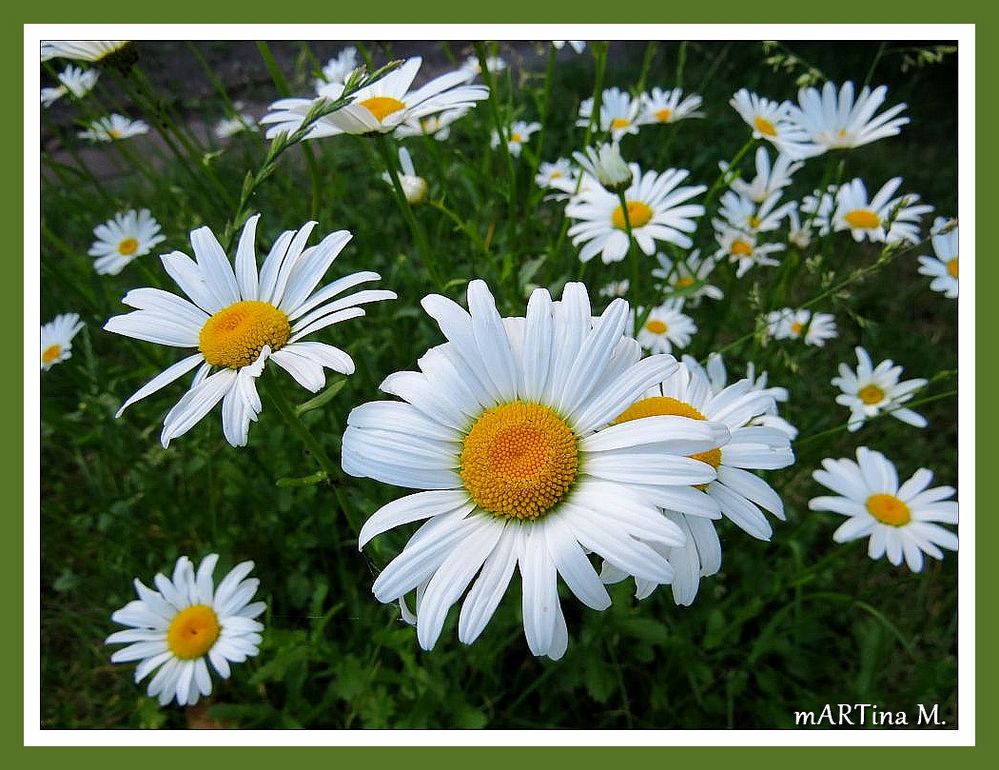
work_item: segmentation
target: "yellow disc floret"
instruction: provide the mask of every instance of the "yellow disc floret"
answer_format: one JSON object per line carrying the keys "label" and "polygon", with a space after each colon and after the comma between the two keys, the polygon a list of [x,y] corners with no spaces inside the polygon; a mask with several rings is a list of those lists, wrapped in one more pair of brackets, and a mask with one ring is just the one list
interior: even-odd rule
{"label": "yellow disc floret", "polygon": [[658,122],[663,123],[669,122],[672,116],[673,112],[670,108],[664,108],[657,111],[654,115]]}
{"label": "yellow disc floret", "polygon": [[578,469],[578,448],[575,433],[555,411],[541,404],[517,401],[488,409],[476,420],[463,442],[460,458],[460,477],[478,507],[498,516],[533,520],[550,510],[566,495],[576,478]]}
{"label": "yellow disc floret", "polygon": [[683,289],[687,288],[691,286],[695,283],[695,279],[690,276],[682,276],[676,280],[675,285],[676,289]]}
{"label": "yellow disc floret", "polygon": [[359,105],[366,109],[380,122],[384,120],[387,116],[405,108],[405,103],[392,97],[378,96],[374,96],[359,102]]}
{"label": "yellow disc floret", "polygon": [[874,384],[869,384],[858,390],[858,396],[862,402],[868,405],[878,404],[885,399],[885,392],[878,386]]}
{"label": "yellow disc floret", "polygon": [[124,256],[132,256],[138,250],[139,244],[138,240],[132,237],[127,237],[120,242],[117,248],[119,253]]}
{"label": "yellow disc floret", "polygon": [[[628,200],[627,207],[628,221],[633,229],[646,225],[651,219],[653,215],[652,209],[648,205],[641,201],[634,201]],[[619,229],[626,229],[627,225],[625,220],[624,211],[619,204],[612,213],[611,217],[612,225]]]}
{"label": "yellow disc floret", "polygon": [[947,261],[946,266],[947,271],[949,275],[955,279],[958,279],[958,274],[959,270],[958,263],[958,259],[959,258],[955,257]]}
{"label": "yellow disc floret", "polygon": [[287,315],[269,303],[255,300],[248,300],[235,303],[217,312],[206,321],[199,334],[199,348],[208,363],[214,366],[238,369],[251,364],[258,358],[263,347],[268,344],[273,352],[284,346],[290,336],[291,330]]}
{"label": "yellow disc floret", "polygon": [[190,606],[177,614],[171,622],[167,632],[167,645],[177,658],[188,660],[202,657],[212,648],[219,636],[221,630],[216,612],[207,605],[200,604]]}
{"label": "yellow disc floret", "polygon": [[58,344],[54,344],[45,348],[41,355],[41,361],[45,364],[50,364],[56,360],[60,355],[62,351],[62,347]]}
{"label": "yellow disc floret", "polygon": [[668,324],[661,320],[655,319],[651,319],[646,322],[645,327],[651,333],[659,335],[665,334],[668,330]]}
{"label": "yellow disc floret", "polygon": [[753,248],[749,242],[741,239],[737,239],[730,245],[730,251],[733,256],[744,257],[752,256]]}
{"label": "yellow disc floret", "polygon": [[[636,402],[614,419],[613,424],[617,424],[648,417],[670,415],[684,417],[697,420],[706,420],[705,416],[692,405],[674,398],[665,396],[653,396]],[[721,465],[722,456],[721,450],[716,448],[689,456],[693,459],[707,463],[716,469]],[[702,489],[707,485],[695,485]]]}
{"label": "yellow disc floret", "polygon": [[867,498],[866,507],[870,514],[881,523],[896,527],[903,526],[909,523],[911,519],[911,512],[907,504],[893,495],[878,493]]}
{"label": "yellow disc floret", "polygon": [[775,124],[762,116],[756,116],[754,120],[754,126],[759,133],[767,137],[773,138],[777,136],[777,132]]}
{"label": "yellow disc floret", "polygon": [[851,228],[858,229],[874,229],[880,226],[880,219],[876,212],[869,209],[856,209],[848,212],[844,215],[844,219]]}
{"label": "yellow disc floret", "polygon": [[621,130],[627,128],[631,125],[631,121],[626,118],[615,118],[611,120],[610,126],[612,130]]}

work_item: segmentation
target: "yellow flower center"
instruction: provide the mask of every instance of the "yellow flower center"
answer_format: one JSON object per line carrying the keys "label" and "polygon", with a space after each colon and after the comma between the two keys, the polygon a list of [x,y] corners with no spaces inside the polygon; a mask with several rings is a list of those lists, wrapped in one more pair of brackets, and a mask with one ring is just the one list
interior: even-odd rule
{"label": "yellow flower center", "polygon": [[626,118],[619,118],[621,117],[612,119],[610,125],[611,129],[615,130],[619,130],[627,128],[631,125],[631,121]]}
{"label": "yellow flower center", "polygon": [[955,257],[947,261],[946,266],[947,271],[949,275],[955,279],[958,279],[958,259],[959,258]]}
{"label": "yellow flower center", "polygon": [[866,507],[870,514],[881,523],[896,527],[903,526],[909,523],[911,519],[911,511],[905,503],[893,495],[880,493],[869,496],[866,502]]}
{"label": "yellow flower center", "polygon": [[747,257],[752,255],[753,249],[751,244],[747,241],[741,239],[737,239],[730,245],[730,251],[732,255],[740,257]]}
{"label": "yellow flower center", "polygon": [[664,123],[669,121],[673,115],[673,111],[669,108],[664,108],[654,113],[654,116],[658,122]]}
{"label": "yellow flower center", "polygon": [[885,397],[885,393],[881,388],[874,384],[869,384],[858,390],[858,396],[863,403],[870,405],[880,403]]}
{"label": "yellow flower center", "polygon": [[110,139],[116,140],[122,138],[122,132],[117,129],[111,129],[107,132]]}
{"label": "yellow flower center", "polygon": [[[697,420],[706,420],[705,416],[698,410],[688,403],[667,396],[654,396],[637,401],[629,407],[614,420],[613,425],[647,417],[668,415],[679,416]],[[693,459],[707,463],[716,469],[721,465],[722,457],[721,450],[717,448],[689,456]],[[695,486],[702,490],[708,485],[704,484]]]}
{"label": "yellow flower center", "polygon": [[124,256],[132,256],[137,250],[139,246],[138,240],[131,237],[129,237],[124,239],[119,243],[118,248],[119,253]]}
{"label": "yellow flower center", "polygon": [[384,120],[387,116],[405,108],[407,106],[402,102],[392,97],[378,96],[374,96],[359,102],[359,105],[366,109],[380,122]]}
{"label": "yellow flower center", "polygon": [[553,180],[559,178],[563,177],[563,172],[559,170],[553,170],[550,174],[549,178]]}
{"label": "yellow flower center", "polygon": [[58,344],[54,344],[47,347],[41,354],[41,359],[42,363],[49,364],[55,361],[60,355],[62,351],[62,347]]}
{"label": "yellow flower center", "polygon": [[758,216],[752,215],[747,218],[747,223],[749,227],[755,229],[761,227],[762,221]]}
{"label": "yellow flower center", "polygon": [[187,660],[202,657],[212,648],[221,633],[217,615],[211,607],[201,604],[190,606],[177,614],[171,622],[167,632],[167,645],[176,657]]}
{"label": "yellow flower center", "polygon": [[658,335],[665,334],[668,330],[668,324],[663,321],[655,319],[650,319],[645,325],[646,330]]}
{"label": "yellow flower center", "polygon": [[273,353],[285,345],[290,335],[291,330],[287,315],[269,303],[255,300],[248,300],[235,303],[217,312],[206,321],[199,334],[199,348],[208,363],[214,366],[238,369],[253,363],[259,356],[264,345],[269,345]]}
{"label": "yellow flower center", "polygon": [[759,133],[765,136],[772,138],[777,136],[776,126],[772,122],[761,116],[756,116],[754,120],[754,126]]}
{"label": "yellow flower center", "polygon": [[[628,220],[632,228],[637,228],[646,225],[651,219],[653,215],[652,209],[646,204],[640,201],[632,201],[630,199],[627,203],[627,210]],[[624,211],[619,204],[612,213],[611,218],[612,225],[619,229],[626,229],[626,225]]]}
{"label": "yellow flower center", "polygon": [[804,324],[800,322],[796,321],[791,323],[790,327],[790,331],[795,335],[800,335],[800,334],[804,328]]}
{"label": "yellow flower center", "polygon": [[677,289],[684,289],[691,286],[695,283],[695,279],[690,276],[684,276],[676,279],[675,285]]}
{"label": "yellow flower center", "polygon": [[843,140],[847,139],[848,135],[846,129],[839,129],[837,132],[837,137],[839,140]]}
{"label": "yellow flower center", "polygon": [[568,492],[576,478],[578,469],[578,448],[575,434],[562,418],[549,407],[535,403],[515,401],[488,409],[476,420],[463,442],[460,458],[460,475],[465,486],[478,506],[495,515],[510,518],[534,520],[553,508]]}
{"label": "yellow flower center", "polygon": [[848,212],[844,215],[844,219],[851,228],[860,229],[874,229],[880,226],[880,219],[877,214],[869,209],[856,209]]}

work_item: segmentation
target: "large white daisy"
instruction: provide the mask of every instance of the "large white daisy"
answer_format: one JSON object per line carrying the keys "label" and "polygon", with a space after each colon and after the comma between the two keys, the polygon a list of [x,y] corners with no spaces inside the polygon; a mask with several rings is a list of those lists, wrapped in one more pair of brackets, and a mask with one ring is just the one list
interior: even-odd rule
{"label": "large white daisy", "polygon": [[638,124],[662,124],[673,123],[683,119],[690,118],[703,117],[703,113],[697,112],[702,102],[702,97],[692,93],[684,97],[682,89],[677,88],[666,90],[656,87],[649,93],[643,92],[640,96],[641,109],[637,120]]}
{"label": "large white daisy", "polygon": [[58,76],[59,86],[43,88],[40,93],[41,102],[43,107],[48,107],[65,94],[70,93],[77,99],[81,98],[93,89],[99,77],[99,72],[95,69],[86,70],[72,65],[68,65]]}
{"label": "large white daisy", "polygon": [[91,62],[99,62],[112,57],[128,45],[131,41],[115,40],[66,40],[64,41],[42,41],[40,51],[41,61],[45,61],[55,58],[63,58]]}
{"label": "large white daisy", "polygon": [[771,164],[769,151],[764,147],[758,147],[755,157],[756,176],[748,182],[740,178],[733,179],[729,186],[739,195],[757,204],[761,204],[773,194],[780,191],[792,183],[792,175],[803,167],[804,163],[795,161],[785,154],[778,154],[776,160]]}
{"label": "large white daisy", "polygon": [[926,427],[926,419],[910,409],[900,406],[913,398],[914,392],[926,385],[928,380],[920,378],[899,382],[904,367],[895,365],[889,358],[874,366],[870,355],[861,345],[854,349],[859,363],[855,372],[843,362],[839,366],[839,376],[832,379],[832,384],[840,388],[842,393],[836,396],[836,402],[849,408],[851,413],[848,422],[848,429],[852,432],[858,430],[865,421],[885,412],[908,424],[921,428]]}
{"label": "large white daisy", "polygon": [[826,149],[844,149],[858,147],[880,139],[899,134],[902,126],[909,122],[909,117],[897,117],[907,106],[902,102],[874,117],[874,113],[883,103],[887,94],[887,86],[879,86],[872,91],[869,86],[864,85],[854,100],[854,84],[850,81],[844,83],[837,94],[836,85],[827,81],[824,85],[821,93],[814,87],[801,88],[798,95],[799,106],[791,109],[792,120],[806,130],[812,142]]}
{"label": "large white daisy", "polygon": [[920,241],[920,222],[923,215],[932,212],[933,206],[919,203],[919,195],[909,194],[895,198],[892,197],[903,182],[899,176],[886,182],[873,198],[868,199],[867,189],[863,181],[858,177],[839,187],[836,193],[836,208],[832,216],[832,226],[835,231],[849,230],[855,241],[868,240],[872,242],[890,243],[907,242],[914,243]]}
{"label": "large white daisy", "polygon": [[[618,141],[626,134],[637,134],[641,125],[638,120],[642,104],[641,100],[633,97],[627,92],[615,87],[605,89],[602,93],[597,127],[601,132],[609,133],[614,142]],[[586,99],[580,104],[579,115],[576,125],[585,128],[590,124],[595,100],[591,97]]]}
{"label": "large white daisy", "polygon": [[886,555],[890,562],[898,567],[904,560],[913,572],[921,571],[925,554],[942,560],[942,549],[958,550],[958,536],[939,524],[958,524],[958,503],[950,500],[956,490],[948,486],[929,488],[934,473],[922,467],[908,480],[900,485],[896,468],[882,453],[861,446],[856,452],[857,462],[847,458],[822,460],[823,469],[814,471],[813,479],[834,492],[837,496],[819,496],[808,501],[810,510],[834,512],[849,517],[833,534],[834,541],[842,543],[869,536],[868,555],[876,560]]}
{"label": "large white daisy", "polygon": [[121,301],[137,310],[111,318],[103,328],[119,334],[164,345],[198,350],[165,370],[131,396],[116,414],[198,367],[191,388],[166,415],[160,441],[164,444],[188,431],[221,401],[224,437],[234,446],[245,446],[250,422],[256,420],[262,406],[254,384],[268,358],[288,372],[300,385],[315,393],[325,385],[324,367],[346,375],[354,372],[354,362],[343,350],[323,342],[303,341],[306,336],[332,325],[365,314],[361,304],[395,298],[395,293],[387,290],[364,290],[337,299],[342,293],[362,283],[379,279],[378,274],[366,271],[347,275],[317,290],[315,289],[352,234],[343,230],[330,234],[315,247],[305,248],[316,222],[307,222],[299,231],[285,231],[276,239],[258,275],[254,238],[259,214],[249,218],[240,237],[233,267],[211,229],[202,227],[190,232],[196,261],[178,250],[161,257],[164,268],[191,301],[159,289],[145,288],[130,290]]}
{"label": "large white daisy", "polygon": [[[682,349],[688,346],[693,336],[697,331],[697,326],[691,318],[682,312],[683,299],[671,299],[652,309],[638,331],[636,338],[643,349],[656,353],[671,353],[674,347]],[[634,329],[635,319],[633,312],[630,323]],[[639,319],[644,315],[643,309],[639,307]]]}
{"label": "large white daisy", "polygon": [[939,216],[933,223],[931,242],[935,256],[919,256],[919,273],[933,278],[930,284],[930,290],[944,293],[946,297],[953,299],[958,297],[958,276],[959,272],[958,249],[959,243],[957,223],[948,229],[952,221]]}
{"label": "large white daisy", "polygon": [[803,160],[824,152],[825,148],[815,145],[810,139],[805,129],[796,123],[791,116],[791,102],[777,102],[760,96],[744,88],[735,93],[730,101],[731,105],[752,129],[753,138],[767,140],[781,152],[794,160]]}
{"label": "large white daisy", "polygon": [[114,218],[94,228],[94,235],[96,240],[90,248],[88,254],[97,258],[93,264],[98,274],[116,275],[133,260],[148,253],[166,238],[160,233],[160,226],[147,208],[139,211],[130,210],[116,214]]}
{"label": "large white daisy", "polygon": [[40,333],[40,361],[42,370],[48,370],[55,364],[66,360],[71,357],[72,341],[75,336],[84,326],[78,314],[74,313],[59,314],[51,321],[41,326]]}
{"label": "large white daisy", "polygon": [[381,602],[393,602],[416,589],[417,635],[422,648],[434,647],[450,607],[467,591],[458,620],[458,639],[469,644],[483,631],[519,565],[523,587],[523,625],[531,652],[559,659],[569,641],[557,589],[558,575],[585,605],[604,610],[611,601],[586,553],[591,551],[629,574],[664,584],[673,578],[667,560],[646,543],[682,544],[682,530],[659,514],[656,504],[684,511],[694,494],[687,485],[711,482],[716,475],[711,465],[686,456],[712,450],[728,439],[728,429],[716,423],[666,416],[607,426],[650,386],[668,376],[678,365],[670,355],[640,359],[639,345],[625,335],[629,306],[618,298],[595,320],[583,284],[568,283],[558,304],[541,288],[530,297],[526,318],[501,318],[484,282],[476,280],[468,285],[469,312],[439,294],[426,297],[422,303],[449,341],[428,351],[419,361],[420,372],[397,372],[386,379],[381,389],[404,400],[367,403],[351,411],[343,438],[342,461],[345,472],[423,491],[391,502],[373,514],[358,535],[361,547],[378,534],[407,523],[428,519],[375,581],[372,591]]}
{"label": "large white daisy", "polygon": [[175,699],[180,706],[193,705],[213,691],[207,660],[222,678],[228,678],[231,672],[230,663],[240,663],[258,654],[263,625],[254,619],[266,609],[265,602],[251,602],[260,580],[247,577],[254,565],[250,560],[234,567],[215,587],[213,577],[218,555],[209,553],[196,569],[185,555],[177,560],[171,580],[161,573],[154,577],[155,591],[135,578],[134,584],[139,599],[130,602],[111,616],[112,621],[131,628],[110,634],[105,644],[128,644],[111,655],[112,663],[139,661],[135,674],[136,684],[155,670],[147,690],[149,696],[158,698],[161,706]]}

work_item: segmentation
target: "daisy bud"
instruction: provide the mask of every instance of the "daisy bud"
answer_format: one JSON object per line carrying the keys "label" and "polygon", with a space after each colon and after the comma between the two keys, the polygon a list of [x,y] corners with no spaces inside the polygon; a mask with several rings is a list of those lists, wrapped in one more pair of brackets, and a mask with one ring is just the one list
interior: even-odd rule
{"label": "daisy bud", "polygon": [[583,153],[577,152],[572,155],[578,163],[589,173],[596,178],[605,189],[615,193],[624,191],[631,185],[633,177],[630,169],[621,156],[618,143],[602,144],[597,150],[587,147]]}

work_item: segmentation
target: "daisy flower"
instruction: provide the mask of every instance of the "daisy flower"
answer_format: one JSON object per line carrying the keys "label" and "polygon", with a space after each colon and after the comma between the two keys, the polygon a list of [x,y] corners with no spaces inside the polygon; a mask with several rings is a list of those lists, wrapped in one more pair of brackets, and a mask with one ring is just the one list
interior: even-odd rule
{"label": "daisy flower", "polygon": [[344,83],[349,75],[358,68],[357,49],[353,45],[343,48],[335,57],[329,59],[322,69],[320,78],[316,79],[315,84],[317,90],[329,83]]}
{"label": "daisy flower", "polygon": [[791,184],[793,174],[802,168],[804,163],[795,161],[785,154],[778,154],[776,160],[771,164],[770,154],[765,147],[758,147],[755,157],[756,176],[749,183],[740,178],[733,179],[729,186],[740,196],[757,204],[761,204],[772,196]]}
{"label": "daisy flower", "polygon": [[[473,107],[474,103],[488,97],[488,89],[481,85],[466,85],[469,75],[466,71],[456,71],[439,76],[418,89],[410,90],[422,62],[420,56],[409,59],[399,68],[353,93],[353,101],[340,109],[322,117],[312,125],[306,138],[311,139],[345,133],[356,134],[391,133],[403,122],[410,122],[451,109]],[[259,122],[273,125],[267,129],[266,136],[272,138],[282,131],[292,132],[300,127],[305,117],[320,99],[336,100],[342,96],[345,88],[343,83],[329,83],[320,88],[316,99],[289,98],[279,100],[270,105],[270,112]]]}
{"label": "daisy flower", "polygon": [[[482,67],[476,55],[470,55],[465,60],[460,67],[461,71],[468,72],[473,78],[482,74]],[[503,71],[507,69],[507,62],[502,58],[498,56],[488,56],[486,59],[486,67],[491,74],[495,74]]]}
{"label": "daisy flower", "polygon": [[585,49],[586,41],[551,41],[553,46],[558,50],[562,49],[567,42],[576,54],[581,54]]}
{"label": "daisy flower", "polygon": [[[528,123],[523,121],[516,121],[509,126],[508,131],[508,141],[506,142],[508,150],[512,156],[519,157],[524,143],[529,140],[530,136],[541,129],[541,124],[537,122]],[[491,147],[495,149],[500,145],[501,138],[498,132],[494,128],[491,138]]]}
{"label": "daisy flower", "polygon": [[[777,230],[795,204],[790,202],[777,206],[782,194],[779,190],[771,193],[763,202],[759,203],[730,190],[721,195],[719,213],[730,226],[751,234]],[[718,220],[712,220],[716,228],[721,227]]]}
{"label": "daisy flower", "polygon": [[[427,198],[429,190],[427,181],[417,174],[409,152],[400,146],[398,154],[400,167],[403,171],[399,176],[399,181],[408,202],[412,205],[423,203]],[[384,171],[381,178],[391,187],[393,183],[389,171]]]}
{"label": "daisy flower", "polygon": [[826,149],[845,149],[857,147],[900,133],[902,126],[909,122],[909,117],[896,117],[907,107],[903,102],[873,118],[874,114],[884,101],[887,93],[887,86],[880,86],[872,90],[864,85],[854,101],[854,84],[849,81],[842,85],[837,96],[836,86],[831,82],[825,82],[821,93],[814,87],[802,88],[798,95],[799,106],[792,109],[791,114],[796,123],[806,130],[812,142]]}
{"label": "daisy flower", "polygon": [[147,123],[141,120],[131,120],[115,112],[110,115],[102,117],[91,122],[86,130],[78,132],[78,137],[95,142],[110,142],[148,133],[149,127]]}
{"label": "daisy flower", "polygon": [[139,599],[131,601],[111,616],[112,621],[130,628],[112,633],[104,644],[128,644],[112,654],[111,663],[139,661],[135,674],[136,684],[155,670],[146,692],[163,706],[175,699],[179,706],[192,705],[213,691],[208,661],[222,679],[230,677],[230,663],[240,663],[258,654],[263,625],[254,619],[267,609],[264,602],[250,602],[259,587],[259,579],[247,577],[255,564],[250,560],[234,567],[216,586],[212,577],[219,555],[209,553],[196,569],[186,555],[178,558],[171,579],[160,573],[154,577],[155,591],[136,579],[134,585]]}
{"label": "daisy flower", "polygon": [[98,62],[111,61],[129,45],[130,41],[113,40],[113,41],[92,40],[68,41],[41,41],[41,61],[45,61],[55,58],[63,58],[89,62]]}
{"label": "daisy flower", "polygon": [[922,467],[900,487],[896,467],[882,453],[861,446],[856,452],[857,462],[847,458],[822,460],[823,468],[812,473],[815,481],[833,491],[837,495],[816,497],[809,501],[809,509],[819,511],[829,511],[847,516],[847,520],[835,531],[833,538],[838,544],[870,536],[867,555],[876,560],[886,556],[893,565],[900,565],[903,559],[914,573],[922,570],[925,554],[937,559],[943,559],[941,548],[955,551],[959,548],[957,535],[939,524],[958,524],[958,503],[950,499],[956,491],[948,486],[929,488],[934,473]]}
{"label": "daisy flower", "polygon": [[933,224],[931,241],[935,256],[919,256],[919,273],[933,278],[930,284],[931,290],[944,293],[947,298],[955,299],[958,295],[958,230],[956,222],[950,230],[946,229],[954,220],[938,217]]}
{"label": "daisy flower", "polygon": [[94,228],[94,235],[96,240],[90,248],[88,254],[97,258],[94,264],[97,274],[117,275],[134,259],[147,254],[166,238],[160,232],[160,225],[151,215],[147,208],[139,211],[130,210],[116,214],[114,218]]}
{"label": "daisy flower", "polygon": [[663,280],[673,293],[682,295],[682,299],[695,307],[699,304],[702,297],[720,300],[725,296],[719,288],[706,282],[717,264],[714,257],[701,258],[699,249],[695,249],[682,260],[673,261],[670,257],[662,253],[655,255],[660,267],[652,270],[653,277]]}
{"label": "daisy flower", "polygon": [[865,421],[885,412],[908,424],[922,429],[928,424],[925,418],[908,408],[901,408],[901,404],[911,400],[915,391],[928,384],[926,379],[916,379],[899,382],[904,367],[894,365],[890,359],[882,361],[875,367],[869,354],[864,347],[859,346],[854,349],[858,360],[858,366],[855,372],[842,362],[839,366],[840,376],[832,379],[832,384],[840,388],[842,393],[836,396],[836,402],[849,408],[851,412],[848,422],[848,429],[852,432],[858,430]]}
{"label": "daisy flower", "polygon": [[811,243],[812,233],[812,221],[811,217],[805,219],[804,224],[800,218],[798,205],[797,204],[788,209],[787,213],[789,225],[787,238],[788,243],[802,250],[807,249]]}
{"label": "daisy flower", "polygon": [[[639,125],[637,121],[642,104],[639,99],[633,99],[627,92],[615,87],[603,90],[601,101],[598,128],[603,132],[609,132],[614,142],[618,141],[626,134],[637,134],[639,130]],[[579,118],[576,125],[584,128],[589,125],[592,117],[594,99],[590,97],[582,102],[579,109]]]}
{"label": "daisy flower", "polygon": [[[680,546],[649,542],[650,546],[669,560],[674,569],[672,588],[676,604],[691,605],[696,594],[700,578],[717,572],[721,562],[721,549],[711,519],[724,516],[756,539],[769,540],[773,529],[762,510],[767,510],[781,520],[785,519],[782,500],[772,487],[752,471],[773,470],[792,465],[794,458],[787,435],[775,429],[753,425],[753,419],[774,409],[773,398],[744,379],[715,392],[701,368],[682,364],[660,384],[649,389],[643,396],[616,418],[615,424],[669,415],[725,424],[730,432],[729,440],[716,449],[692,456],[716,468],[717,479],[688,492],[700,497],[701,506],[688,505],[688,513],[666,510],[666,517],[684,530],[688,540]],[[640,577],[636,582],[636,596],[641,599],[652,593],[658,584]],[[603,570],[602,578],[607,582],[616,582],[626,575],[611,565]]]}
{"label": "daisy flower", "polygon": [[728,439],[728,429],[716,423],[667,416],[610,427],[609,423],[652,385],[677,368],[672,356],[641,357],[637,343],[625,335],[629,305],[616,298],[598,319],[593,317],[583,283],[567,283],[559,304],[543,288],[533,291],[524,318],[501,318],[485,283],[476,279],[467,286],[469,312],[440,295],[429,295],[422,303],[448,340],[419,359],[420,371],[391,374],[380,388],[404,400],[367,403],[352,410],[343,438],[342,459],[344,472],[422,491],[394,501],[372,514],[359,533],[360,548],[383,531],[429,518],[373,583],[375,598],[388,604],[416,589],[417,638],[424,650],[434,647],[450,607],[465,594],[458,620],[458,639],[469,644],[480,635],[520,566],[524,632],[532,653],[558,659],[564,654],[569,639],[557,589],[558,575],[585,605],[602,611],[611,601],[586,553],[593,552],[629,574],[662,583],[673,579],[667,560],[642,541],[680,545],[683,532],[658,512],[653,496],[682,511],[689,497],[685,485],[711,482],[715,469],[686,455],[715,448]]}
{"label": "daisy flower", "polygon": [[431,136],[438,141],[446,141],[450,135],[450,125],[470,112],[468,107],[457,108],[445,110],[437,114],[427,116],[416,119],[410,119],[398,126],[395,131],[395,136],[402,138],[414,136]]}
{"label": "daisy flower", "polygon": [[[686,347],[697,330],[696,324],[681,311],[684,301],[672,299],[651,310],[637,335],[637,339],[642,348],[653,353],[671,353],[673,346],[681,349]],[[635,318],[632,312],[630,328],[634,328]],[[639,308],[639,318],[643,315],[644,309]]]}
{"label": "daisy flower", "polygon": [[633,169],[622,159],[619,146],[616,142],[602,144],[595,149],[590,147],[585,148],[583,152],[574,152],[573,157],[585,173],[597,180],[607,190],[614,193],[625,190],[632,184],[634,177]]}
{"label": "daisy flower", "polygon": [[765,321],[768,333],[775,339],[798,339],[803,338],[806,344],[823,348],[826,340],[835,338],[838,334],[834,316],[830,314],[818,312],[812,314],[811,310],[801,309],[784,308],[767,314]]}
{"label": "daisy flower", "polygon": [[695,111],[701,106],[702,96],[691,94],[684,98],[682,90],[678,88],[666,90],[656,87],[649,93],[643,92],[640,96],[641,110],[637,120],[639,124],[662,124],[673,123],[686,118],[703,117],[703,113]]}
{"label": "daisy flower", "polygon": [[880,243],[919,242],[920,222],[923,215],[932,212],[933,206],[923,204],[918,206],[919,196],[911,194],[895,198],[891,198],[903,182],[897,177],[890,180],[869,200],[865,184],[859,177],[839,187],[836,193],[836,208],[832,218],[832,226],[835,231],[849,230],[855,241],[867,240]]}
{"label": "daisy flower", "polygon": [[154,287],[130,290],[121,301],[137,310],[111,318],[103,327],[111,332],[172,347],[195,348],[197,352],[172,365],[128,398],[116,415],[197,367],[198,371],[190,389],[166,415],[161,438],[163,446],[187,432],[221,400],[223,433],[232,446],[245,446],[250,422],[256,420],[262,406],[254,384],[268,359],[284,369],[303,387],[315,393],[325,385],[324,367],[343,374],[352,374],[355,364],[346,352],[329,344],[302,339],[331,325],[365,314],[359,304],[396,298],[392,291],[366,289],[339,299],[333,298],[362,283],[380,278],[375,272],[359,272],[341,278],[316,291],[316,287],[352,235],[344,230],[332,233],[313,248],[304,247],[316,223],[308,222],[298,231],[286,231],[277,238],[258,275],[254,237],[259,214],[245,224],[236,250],[235,270],[209,227],[202,227],[190,232],[196,261],[178,250],[160,257],[166,271],[191,301]]}
{"label": "daisy flower", "polygon": [[[214,135],[219,139],[226,139],[244,131],[252,131],[256,130],[257,124],[256,119],[248,113],[241,111],[234,115],[220,119],[214,126]],[[233,105],[239,110],[241,105]]]}
{"label": "daisy flower", "polygon": [[579,174],[568,159],[560,158],[553,162],[542,162],[535,177],[535,182],[539,188],[546,189],[557,183],[571,182],[574,189]]}
{"label": "daisy flower", "polygon": [[[706,190],[704,185],[679,187],[680,183],[690,174],[687,170],[669,169],[661,174],[650,170],[643,175],[637,164],[630,164],[633,182],[624,192],[632,235],[643,252],[651,257],[656,251],[655,241],[667,241],[686,249],[693,244],[687,234],[696,230],[695,218],[705,213],[702,205],[683,203]],[[566,216],[579,221],[567,230],[575,245],[583,244],[580,253],[580,261],[587,262],[599,253],[604,264],[623,260],[630,248],[624,210],[619,196],[601,188],[582,190],[565,208]]]}
{"label": "daisy flower", "polygon": [[627,296],[630,286],[630,282],[627,278],[620,281],[613,281],[607,284],[598,291],[599,295],[610,299]]}
{"label": "daisy flower", "polygon": [[41,326],[40,335],[40,358],[42,370],[48,370],[55,364],[71,358],[72,339],[84,326],[77,313],[59,314],[51,321]]}
{"label": "daisy flower", "polygon": [[784,244],[778,243],[771,243],[759,244],[755,236],[747,233],[743,230],[727,226],[723,223],[717,220],[713,223],[719,228],[715,233],[719,248],[713,256],[716,260],[726,258],[730,261],[738,263],[736,275],[739,279],[754,266],[776,266],[780,264],[777,260],[767,255],[785,250]]}
{"label": "daisy flower", "polygon": [[81,98],[93,89],[99,77],[99,71],[92,69],[86,70],[68,64],[64,71],[58,75],[59,87],[49,87],[41,89],[40,96],[42,106],[47,108],[57,100],[67,93],[71,93],[77,99]]}
{"label": "daisy flower", "polygon": [[806,195],[799,207],[801,212],[808,215],[806,225],[816,230],[820,236],[825,236],[831,231],[833,215],[836,211],[838,186],[830,184],[824,192],[816,189],[810,195]]}
{"label": "daisy flower", "polygon": [[763,98],[743,88],[738,91],[729,102],[753,131],[753,138],[767,140],[781,152],[794,160],[803,160],[822,153],[825,149],[812,143],[806,131],[793,120],[791,114],[792,106],[790,102],[778,102]]}

